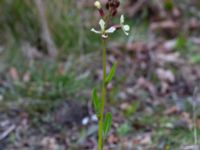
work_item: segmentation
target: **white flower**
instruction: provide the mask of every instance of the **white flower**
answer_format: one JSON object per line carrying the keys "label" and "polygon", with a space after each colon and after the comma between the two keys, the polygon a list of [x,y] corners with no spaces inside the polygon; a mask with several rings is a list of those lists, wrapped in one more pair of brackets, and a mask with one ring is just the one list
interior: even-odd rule
{"label": "white flower", "polygon": [[130,31],[130,26],[128,25],[124,25],[124,19],[125,21],[124,16],[125,15],[121,15],[120,20],[120,24],[122,29],[126,35],[129,35],[128,31]]}
{"label": "white flower", "polygon": [[98,31],[93,28],[92,27],[91,31],[97,34],[101,34],[103,38],[107,38],[108,36],[108,34],[113,33],[115,32],[116,28],[114,27],[110,27],[110,28],[106,30],[105,27],[105,21],[102,19],[100,19],[99,23],[101,30],[102,31]]}

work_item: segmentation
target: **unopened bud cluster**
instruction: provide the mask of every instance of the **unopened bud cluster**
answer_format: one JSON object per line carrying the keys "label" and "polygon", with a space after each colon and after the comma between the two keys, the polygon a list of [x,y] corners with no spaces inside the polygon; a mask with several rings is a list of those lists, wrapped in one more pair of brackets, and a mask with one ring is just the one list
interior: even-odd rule
{"label": "unopened bud cluster", "polygon": [[119,0],[108,0],[108,2],[106,4],[106,9],[109,10],[111,15],[114,16],[117,14],[117,10],[120,5],[120,4]]}

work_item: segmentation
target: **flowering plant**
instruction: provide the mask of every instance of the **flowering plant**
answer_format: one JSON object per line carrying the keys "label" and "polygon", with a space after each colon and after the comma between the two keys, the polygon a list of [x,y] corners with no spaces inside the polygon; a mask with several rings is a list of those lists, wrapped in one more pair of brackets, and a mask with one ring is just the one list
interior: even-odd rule
{"label": "flowering plant", "polygon": [[[108,34],[114,33],[117,29],[122,29],[126,35],[130,34],[128,32],[130,29],[129,25],[125,25],[124,22],[124,15],[121,15],[120,20],[120,24],[118,25],[111,26],[110,28],[106,29],[106,25],[112,15],[113,18],[117,13],[117,8],[119,7],[120,3],[118,0],[108,0],[107,4],[106,5],[107,10],[108,8],[108,13],[109,14],[105,15],[104,10],[103,10],[100,2],[98,1],[97,0],[94,4],[95,6],[98,10],[101,17],[102,17],[99,22],[100,28],[101,30],[99,31],[93,28],[92,27],[91,31],[97,34],[101,34],[102,36],[102,38],[108,38]],[[103,20],[106,19],[107,19],[107,22]]]}
{"label": "flowering plant", "polygon": [[97,30],[93,28],[92,27],[91,31],[97,34],[101,35],[102,39],[103,55],[102,55],[103,75],[102,89],[101,98],[98,96],[97,91],[95,88],[93,91],[92,98],[94,107],[98,118],[98,150],[103,150],[103,144],[106,137],[111,127],[112,121],[112,114],[109,112],[104,115],[104,110],[107,92],[107,85],[112,79],[114,77],[117,66],[115,63],[108,74],[106,74],[106,56],[107,58],[106,49],[106,41],[110,34],[114,33],[117,30],[122,29],[122,30],[126,35],[130,35],[128,33],[130,29],[129,25],[125,24],[124,23],[124,15],[121,15],[119,24],[108,27],[107,28],[108,24],[112,17],[116,16],[118,7],[120,6],[120,4],[119,0],[108,0],[106,4],[107,13],[105,13],[100,2],[98,1],[95,2],[94,5],[97,9],[101,18],[99,22],[100,28],[100,30]]}

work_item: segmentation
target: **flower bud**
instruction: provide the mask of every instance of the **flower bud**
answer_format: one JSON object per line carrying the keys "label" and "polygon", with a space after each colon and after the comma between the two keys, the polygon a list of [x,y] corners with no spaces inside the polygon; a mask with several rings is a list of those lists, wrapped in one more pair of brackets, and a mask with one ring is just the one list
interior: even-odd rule
{"label": "flower bud", "polygon": [[101,9],[101,3],[99,1],[95,1],[94,5],[97,9]]}
{"label": "flower bud", "polygon": [[104,17],[105,15],[103,9],[99,9],[99,13],[101,17]]}
{"label": "flower bud", "polygon": [[120,1],[116,1],[116,4],[115,4],[117,8],[120,6]]}
{"label": "flower bud", "polygon": [[112,12],[112,16],[114,17],[117,13],[117,9],[114,9]]}
{"label": "flower bud", "polygon": [[108,3],[106,3],[106,9],[109,10],[110,4]]}

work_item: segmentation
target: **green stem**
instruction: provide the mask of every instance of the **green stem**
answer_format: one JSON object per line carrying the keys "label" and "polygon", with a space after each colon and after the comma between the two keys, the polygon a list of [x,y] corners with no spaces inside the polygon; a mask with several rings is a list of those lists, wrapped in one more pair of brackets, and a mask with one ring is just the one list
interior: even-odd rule
{"label": "green stem", "polygon": [[104,109],[106,98],[106,82],[105,84],[106,76],[106,40],[104,39],[102,39],[103,54],[102,58],[103,72],[103,77],[102,92],[102,98],[100,112],[99,126],[98,131],[98,150],[103,150],[103,127],[104,113]]}

